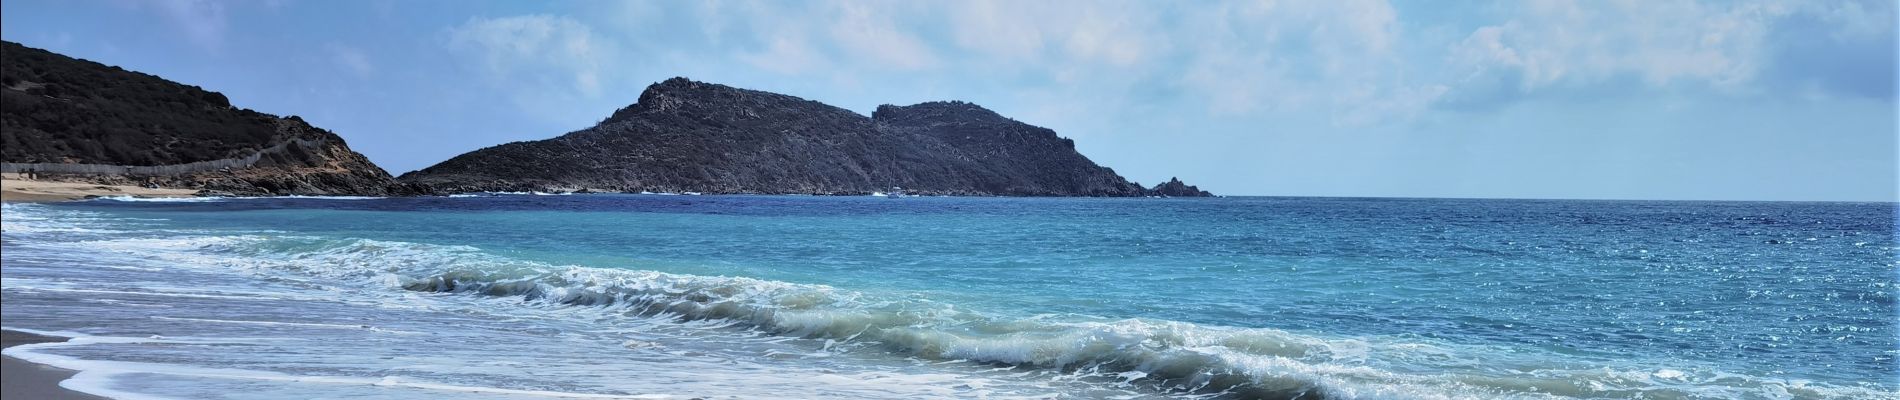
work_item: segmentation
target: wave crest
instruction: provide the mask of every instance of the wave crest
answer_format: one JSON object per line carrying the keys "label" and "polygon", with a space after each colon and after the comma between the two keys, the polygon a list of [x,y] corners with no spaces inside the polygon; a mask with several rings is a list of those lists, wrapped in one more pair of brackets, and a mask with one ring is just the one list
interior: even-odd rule
{"label": "wave crest", "polygon": [[474,247],[369,240],[279,236],[214,236],[84,242],[90,248],[185,257],[180,264],[206,264],[277,276],[323,278],[412,291],[520,299],[528,305],[547,307],[589,307],[605,316],[706,321],[783,336],[824,339],[839,351],[876,350],[936,361],[966,360],[1024,371],[1058,371],[1071,378],[1227,398],[1316,398],[1621,397],[1660,395],[1693,398],[1893,398],[1873,388],[1828,386],[1681,367],[1664,372],[1573,361],[1530,360],[1493,349],[1459,347],[1405,339],[1324,337],[1272,329],[1207,326],[1175,321],[1048,315],[1015,318],[992,315],[918,298],[879,296],[827,286],[745,278],[686,275],[654,271],[553,265],[492,255]]}

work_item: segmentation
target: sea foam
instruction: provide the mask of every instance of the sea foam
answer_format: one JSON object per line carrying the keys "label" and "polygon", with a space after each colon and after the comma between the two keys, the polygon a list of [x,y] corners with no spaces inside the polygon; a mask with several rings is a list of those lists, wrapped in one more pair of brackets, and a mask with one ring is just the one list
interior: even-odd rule
{"label": "sea foam", "polygon": [[[523,314],[540,313],[544,317],[650,321],[822,341],[812,352],[893,354],[931,363],[972,363],[1037,376],[1139,386],[1165,393],[1243,398],[1491,398],[1612,397],[1761,398],[1895,398],[1893,393],[1729,373],[1707,367],[1617,364],[1404,337],[1345,337],[1263,328],[1213,326],[1155,319],[1118,319],[1079,315],[1012,316],[973,310],[920,297],[881,295],[821,285],[737,277],[704,276],[596,266],[556,265],[496,255],[471,246],[283,235],[245,234],[120,238],[40,244],[75,252],[99,252],[158,260],[180,269],[253,275],[269,281],[340,285],[395,294],[418,293],[473,300],[507,300]],[[93,393],[139,397],[106,387],[101,375],[157,372],[209,377],[394,386],[520,395],[564,395],[556,393],[355,377],[307,376],[85,360],[42,352],[57,345],[10,348],[6,354],[85,372],[73,382]],[[8,281],[8,290],[65,292],[74,295],[145,295],[214,300],[322,301],[259,293],[151,291],[32,286],[39,283]],[[7,233],[33,233],[52,220],[39,209],[8,206]],[[169,317],[172,321],[324,329],[372,329],[340,324]],[[68,214],[61,228],[106,229],[114,225],[88,222],[84,214]]]}
{"label": "sea foam", "polygon": [[1494,349],[1397,338],[1331,337],[1272,329],[1208,326],[1176,321],[1053,315],[1008,318],[923,299],[882,297],[828,286],[746,278],[687,275],[644,270],[554,265],[492,255],[474,247],[355,239],[247,235],[86,242],[88,247],[174,258],[177,263],[243,271],[273,278],[316,279],[411,292],[458,294],[488,298],[514,298],[528,308],[585,310],[598,318],[632,318],[714,323],[712,329],[740,329],[786,337],[824,340],[826,351],[872,351],[935,361],[972,362],[1016,369],[1052,371],[1082,379],[1131,384],[1165,392],[1247,398],[1344,398],[1623,397],[1670,393],[1688,397],[1778,397],[1778,393],[1796,393],[1795,398],[1865,398],[1890,396],[1856,387],[1837,387],[1731,374],[1697,367],[1661,369],[1528,357]]}

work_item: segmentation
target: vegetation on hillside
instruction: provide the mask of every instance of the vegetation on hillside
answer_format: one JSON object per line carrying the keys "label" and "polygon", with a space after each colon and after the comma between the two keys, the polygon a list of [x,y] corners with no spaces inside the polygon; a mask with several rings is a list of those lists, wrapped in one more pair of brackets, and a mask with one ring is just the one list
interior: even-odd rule
{"label": "vegetation on hillside", "polygon": [[8,162],[66,162],[127,165],[167,165],[245,156],[279,140],[275,116],[232,107],[224,95],[193,86],[171,82],[155,76],[65,56],[11,42],[0,42],[0,145],[0,158]]}
{"label": "vegetation on hillside", "polygon": [[[871,118],[844,109],[791,96],[674,78],[649,86],[636,103],[617,111],[597,126],[547,140],[509,143],[471,152],[398,178],[437,192],[577,190],[734,193],[860,194],[901,188],[908,193],[958,195],[1055,196],[1141,196],[1154,194],[1075,151],[1073,142],[1048,129],[1029,125],[964,102],[937,102],[906,106],[881,106]],[[1201,192],[1177,191],[1189,195],[1205,195]]]}
{"label": "vegetation on hillside", "polygon": [[223,94],[141,73],[74,58],[10,42],[0,42],[0,145],[0,161],[11,162],[167,166],[217,160],[234,160],[157,176],[86,175],[73,178],[201,189],[212,194],[251,195],[400,195],[417,193],[413,188],[397,184],[389,174],[349,148],[338,135],[309,125],[296,116],[282,118],[232,106]]}

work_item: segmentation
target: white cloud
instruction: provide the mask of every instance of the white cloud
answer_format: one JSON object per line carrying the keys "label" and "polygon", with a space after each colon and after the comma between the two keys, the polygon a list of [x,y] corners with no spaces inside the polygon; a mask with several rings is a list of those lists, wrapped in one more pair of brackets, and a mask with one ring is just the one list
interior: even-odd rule
{"label": "white cloud", "polygon": [[740,60],[756,67],[779,74],[796,75],[824,72],[832,75],[859,71],[892,69],[912,71],[939,67],[941,59],[931,45],[917,36],[914,27],[921,19],[917,9],[906,4],[891,2],[835,2],[791,4],[759,1],[703,2],[688,12],[699,20],[693,22],[707,42],[715,45],[729,43],[742,48],[734,53]]}
{"label": "white cloud", "polygon": [[937,58],[932,50],[920,40],[899,27],[894,10],[873,6],[892,5],[897,3],[850,2],[838,4],[835,10],[835,17],[830,23],[830,36],[843,51],[859,59],[871,61],[875,65],[904,69],[919,69],[932,67],[937,64]]}
{"label": "white cloud", "polygon": [[1338,106],[1331,121],[1337,126],[1360,127],[1412,120],[1427,110],[1449,92],[1450,87],[1440,84],[1421,84],[1414,86],[1384,87],[1368,83],[1343,89],[1334,94],[1333,101]]}
{"label": "white cloud", "polygon": [[330,57],[340,68],[360,78],[366,78],[374,73],[375,68],[367,56],[359,49],[338,43],[332,42],[323,46]]}
{"label": "white cloud", "polygon": [[1308,99],[1304,92],[1288,90],[1291,83],[1282,76],[1286,75],[1270,56],[1262,53],[1216,50],[1196,56],[1182,75],[1182,82],[1209,104],[1209,112],[1216,114],[1230,114],[1234,115],[1278,108],[1283,105],[1305,104]]}
{"label": "white cloud", "polygon": [[480,62],[490,78],[510,85],[533,85],[554,83],[568,86],[586,97],[597,97],[602,92],[600,70],[607,53],[600,47],[603,40],[595,35],[590,27],[570,18],[545,15],[525,15],[492,19],[476,18],[448,31],[448,44],[451,51]]}
{"label": "white cloud", "polygon": [[1505,20],[1478,28],[1450,47],[1449,68],[1458,74],[1447,82],[1457,99],[1507,99],[1512,96],[1554,89],[1584,89],[1626,81],[1638,82],[1652,89],[1692,86],[1730,95],[1757,93],[1773,83],[1763,83],[1763,76],[1789,46],[1812,45],[1817,38],[1790,38],[1779,28],[1796,19],[1812,19],[1827,27],[1833,40],[1858,40],[1892,34],[1894,13],[1890,2],[1802,2],[1775,0],[1705,1],[1683,0],[1657,1],[1619,0],[1615,1],[1539,0],[1501,3],[1507,15]]}
{"label": "white cloud", "polygon": [[965,48],[981,51],[992,57],[1009,61],[1032,60],[1040,58],[1045,44],[1043,25],[1044,19],[1037,16],[1051,14],[1046,12],[1037,12],[1052,7],[1048,2],[1011,2],[996,0],[971,0],[949,10],[947,17],[952,21],[954,38],[957,44]]}
{"label": "white cloud", "polygon": [[[860,2],[782,3],[742,0],[621,7],[619,14],[647,23],[670,25],[659,38],[650,30],[626,37],[645,48],[677,49],[659,41],[686,41],[709,48],[699,55],[680,49],[685,64],[726,62],[769,74],[846,82],[895,71],[942,88],[978,81],[1016,81],[1044,92],[1033,101],[1103,104],[1089,109],[1104,112],[1137,103],[1117,97],[1125,92],[1203,100],[1209,113],[1224,115],[1282,113],[1323,115],[1341,127],[1405,123],[1440,107],[1468,100],[1512,100],[1512,94],[1557,88],[1626,91],[1632,88],[1606,87],[1634,82],[1655,87],[1690,85],[1719,92],[1751,91],[1774,51],[1777,22],[1802,13],[1837,28],[1839,35],[1881,35],[1892,31],[1890,5],[1882,2],[1811,3],[1776,0],[1701,1],[1685,0],[1504,0],[1429,19],[1409,19],[1387,0],[1269,0],[1192,5],[1109,0],[1024,2],[981,0],[912,3]],[[686,21],[652,21],[656,14]]]}
{"label": "white cloud", "polygon": [[1768,49],[1766,40],[1771,24],[1795,10],[1780,3],[1767,1],[1704,3],[1692,1],[1613,1],[1540,0],[1520,3],[1508,21],[1477,29],[1453,48],[1455,61],[1474,78],[1485,79],[1496,73],[1518,73],[1517,89],[1527,92],[1563,83],[1589,84],[1630,75],[1656,87],[1681,82],[1697,82],[1720,88],[1734,88],[1751,80],[1762,69]]}
{"label": "white cloud", "polygon": [[741,53],[738,57],[754,67],[781,74],[794,75],[819,70],[826,64],[825,59],[805,39],[788,34],[771,38],[767,48],[761,51]]}
{"label": "white cloud", "polygon": [[1154,11],[1139,3],[1119,2],[1013,2],[993,0],[975,0],[949,4],[944,11],[934,13],[948,16],[954,41],[960,47],[1001,61],[1020,63],[1030,67],[1049,65],[1069,65],[1087,63],[1105,63],[1111,66],[1129,66],[1145,60],[1159,44],[1150,35],[1159,33]]}
{"label": "white cloud", "polygon": [[1305,1],[1267,1],[1224,5],[1189,16],[1185,34],[1174,41],[1194,44],[1182,52],[1188,61],[1182,82],[1208,100],[1210,111],[1217,114],[1245,114],[1263,111],[1300,112],[1311,109],[1329,113],[1336,124],[1361,125],[1409,118],[1445,92],[1439,85],[1407,82],[1405,64],[1396,51],[1400,43],[1398,14],[1386,1],[1309,2]]}
{"label": "white cloud", "polygon": [[1537,0],[1515,4],[1509,21],[1476,29],[1460,44],[1454,45],[1452,63],[1465,72],[1465,80],[1494,80],[1503,74],[1516,74],[1515,90],[1532,91],[1553,85],[1588,85],[1629,75],[1660,88],[1673,83],[1699,83],[1732,92],[1755,80],[1773,55],[1772,33],[1778,21],[1802,12],[1836,24],[1840,32],[1866,32],[1891,27],[1891,13],[1869,13],[1858,4],[1790,4],[1760,0],[1749,2],[1693,2],[1686,0],[1667,2],[1640,2],[1624,0],[1617,2],[1578,2],[1574,0]]}
{"label": "white cloud", "polygon": [[1820,20],[1836,28],[1832,35],[1837,39],[1864,38],[1870,36],[1893,35],[1895,27],[1895,3],[1890,1],[1875,1],[1866,3],[1851,1],[1841,2],[1803,2],[1793,4],[1800,12],[1816,16]]}
{"label": "white cloud", "polygon": [[175,26],[192,43],[208,51],[215,52],[221,49],[228,24],[226,10],[223,3],[206,0],[168,0],[143,3],[150,5],[168,22]]}

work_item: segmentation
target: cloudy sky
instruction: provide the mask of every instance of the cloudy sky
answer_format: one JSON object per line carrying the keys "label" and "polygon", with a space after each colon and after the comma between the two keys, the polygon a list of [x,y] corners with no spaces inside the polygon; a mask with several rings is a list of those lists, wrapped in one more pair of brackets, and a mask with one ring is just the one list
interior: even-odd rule
{"label": "cloudy sky", "polygon": [[661,2],[294,1],[6,1],[0,8],[0,38],[225,92],[237,105],[277,114],[294,114],[338,133],[393,174],[418,169],[466,151],[503,142],[546,138],[586,127],[635,100],[646,85],[674,76],[800,96],[867,114],[878,105],[964,99],[1075,139],[1081,152],[1147,185],[1176,176],[1219,193],[1237,195],[1800,200],[1896,200],[1896,13],[1893,1],[1250,1]]}

